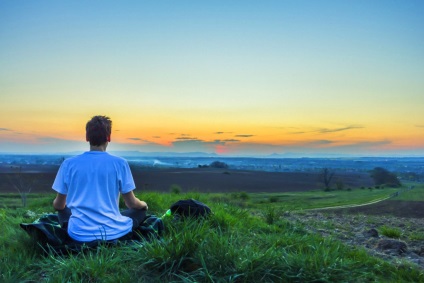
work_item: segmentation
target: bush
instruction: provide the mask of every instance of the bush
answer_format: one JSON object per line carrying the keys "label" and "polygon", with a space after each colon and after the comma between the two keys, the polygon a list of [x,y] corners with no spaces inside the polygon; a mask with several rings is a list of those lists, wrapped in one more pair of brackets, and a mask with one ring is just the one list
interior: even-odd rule
{"label": "bush", "polygon": [[278,197],[274,196],[272,196],[269,198],[269,202],[273,203],[278,202]]}
{"label": "bush", "polygon": [[381,167],[377,167],[370,171],[370,174],[374,181],[375,185],[379,185],[386,184],[387,186],[394,187],[400,187],[401,183],[395,174]]}
{"label": "bush", "polygon": [[278,216],[276,212],[275,208],[271,207],[267,209],[265,213],[265,217],[266,223],[270,225],[274,224],[274,223],[278,218]]}
{"label": "bush", "polygon": [[241,207],[246,207],[246,200],[247,202],[250,198],[250,196],[245,192],[234,192],[230,194],[230,199],[229,199],[231,203],[237,205]]}
{"label": "bush", "polygon": [[208,166],[212,168],[228,169],[229,167],[226,163],[219,161],[215,161],[213,162]]}
{"label": "bush", "polygon": [[173,184],[172,186],[171,184],[170,191],[171,193],[176,194],[180,194],[182,190],[180,186],[175,184]]}
{"label": "bush", "polygon": [[386,236],[390,238],[396,238],[396,239],[400,238],[401,234],[401,230],[397,228],[394,228],[386,226],[382,226],[381,229],[381,234]]}
{"label": "bush", "polygon": [[239,197],[241,200],[246,201],[249,199],[249,195],[245,192],[240,192]]}

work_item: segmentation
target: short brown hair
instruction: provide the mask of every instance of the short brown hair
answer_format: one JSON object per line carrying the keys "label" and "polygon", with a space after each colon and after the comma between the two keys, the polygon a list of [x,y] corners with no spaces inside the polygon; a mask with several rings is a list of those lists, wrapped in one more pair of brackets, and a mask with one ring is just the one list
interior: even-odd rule
{"label": "short brown hair", "polygon": [[91,120],[87,122],[86,127],[86,138],[90,143],[90,145],[95,146],[99,146],[107,142],[111,134],[112,122],[110,118],[106,116],[103,116],[99,115],[98,116],[94,116]]}

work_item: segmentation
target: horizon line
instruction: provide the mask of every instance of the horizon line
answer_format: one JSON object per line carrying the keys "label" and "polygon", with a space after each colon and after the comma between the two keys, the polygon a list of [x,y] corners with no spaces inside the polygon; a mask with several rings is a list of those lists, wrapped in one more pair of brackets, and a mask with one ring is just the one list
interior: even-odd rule
{"label": "horizon line", "polygon": [[[424,156],[419,154],[392,154],[370,155],[364,154],[360,155],[331,153],[327,154],[313,153],[314,154],[291,153],[252,154],[223,154],[203,152],[151,152],[111,150],[106,152],[117,155],[126,156],[132,156],[166,157],[203,157],[238,158],[283,158],[335,158],[424,158]],[[82,151],[56,152],[0,152],[0,155],[48,155],[52,156],[63,155],[79,155],[90,150],[84,150]],[[126,153],[130,155],[125,155]]]}

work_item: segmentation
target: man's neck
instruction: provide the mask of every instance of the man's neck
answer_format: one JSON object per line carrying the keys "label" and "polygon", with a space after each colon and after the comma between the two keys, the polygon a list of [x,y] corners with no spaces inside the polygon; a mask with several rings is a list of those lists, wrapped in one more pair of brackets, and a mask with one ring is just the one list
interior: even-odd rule
{"label": "man's neck", "polygon": [[107,147],[108,143],[106,143],[98,146],[90,145],[90,151],[98,151],[105,152]]}

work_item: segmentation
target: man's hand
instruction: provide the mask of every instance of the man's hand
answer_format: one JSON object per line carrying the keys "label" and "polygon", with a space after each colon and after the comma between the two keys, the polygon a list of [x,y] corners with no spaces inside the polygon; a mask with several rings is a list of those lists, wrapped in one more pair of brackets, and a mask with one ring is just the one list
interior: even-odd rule
{"label": "man's hand", "polygon": [[142,209],[147,210],[148,208],[147,203],[143,201],[141,201],[134,195],[133,191],[131,191],[125,194],[122,194],[124,200],[127,207],[131,209]]}
{"label": "man's hand", "polygon": [[146,202],[142,201],[139,202],[142,204],[142,208],[140,209],[147,210],[148,210],[148,206]]}

